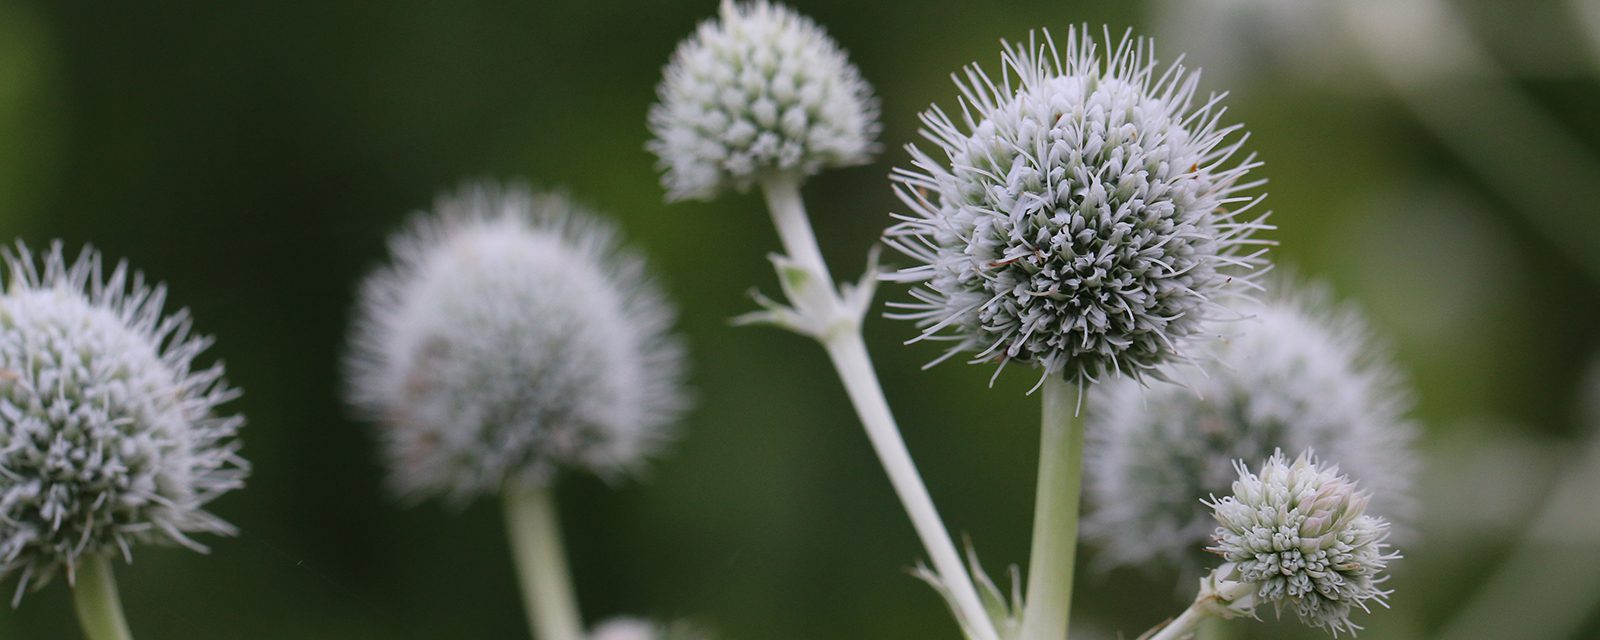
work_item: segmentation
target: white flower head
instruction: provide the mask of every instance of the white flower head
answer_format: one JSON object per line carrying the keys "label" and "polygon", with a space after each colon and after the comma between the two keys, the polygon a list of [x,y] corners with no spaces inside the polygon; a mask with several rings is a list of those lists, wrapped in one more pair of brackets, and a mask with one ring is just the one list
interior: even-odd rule
{"label": "white flower head", "polygon": [[1254,605],[1271,603],[1278,612],[1289,606],[1305,624],[1337,633],[1361,629],[1349,619],[1356,607],[1368,612],[1368,601],[1386,605],[1390,592],[1381,588],[1388,562],[1399,557],[1387,549],[1388,521],[1365,513],[1370,495],[1334,467],[1320,464],[1310,453],[1303,453],[1291,463],[1278,451],[1262,465],[1259,475],[1251,472],[1242,461],[1237,463],[1238,480],[1234,482],[1231,495],[1209,502],[1218,523],[1210,550],[1224,558],[1226,574],[1218,577],[1254,587]]}
{"label": "white flower head", "polygon": [[3,253],[6,284],[0,296],[0,578],[20,575],[17,599],[30,584],[41,586],[63,569],[70,578],[83,556],[116,554],[131,562],[131,548],[138,544],[180,545],[205,552],[190,536],[199,533],[232,535],[234,528],[203,509],[212,500],[243,485],[249,465],[238,456],[241,416],[218,413],[219,406],[239,395],[224,381],[222,364],[197,369],[195,360],[211,343],[211,338],[193,335],[187,310],[165,313],[166,290],[162,285],[151,285],[120,261],[106,276],[100,254],[87,247],[69,264],[58,241],[38,259],[21,242]]}
{"label": "white flower head", "polygon": [[613,228],[558,194],[535,194],[524,188],[476,185],[440,198],[433,215],[418,215],[408,228],[391,239],[392,263],[370,274],[364,283],[347,361],[349,401],[381,424],[379,434],[395,491],[404,496],[446,495],[457,500],[499,491],[506,483],[542,484],[561,468],[577,468],[611,479],[638,467],[668,439],[668,428],[685,408],[683,347],[670,330],[675,314],[638,255],[620,248]]}
{"label": "white flower head", "polygon": [[782,5],[763,0],[741,3],[723,0],[719,18],[703,22],[695,34],[681,43],[667,66],[648,120],[654,138],[647,147],[658,156],[668,199],[711,199],[731,186],[742,191],[762,176],[778,174],[809,176],[822,169],[863,164],[874,155],[879,127],[877,103],[869,86],[835,41],[815,22]]}
{"label": "white flower head", "polygon": [[1238,308],[1249,318],[1224,326],[1229,333],[1193,348],[1208,355],[1204,373],[1193,365],[1172,365],[1167,376],[1183,383],[1112,380],[1093,388],[1088,410],[1088,489],[1092,508],[1085,522],[1085,537],[1097,543],[1105,565],[1146,565],[1162,563],[1197,572],[1204,556],[1199,552],[1214,527],[1209,512],[1195,499],[1224,491],[1235,477],[1233,460],[1263,460],[1278,449],[1315,450],[1373,491],[1375,512],[1404,519],[1411,511],[1410,490],[1417,469],[1411,447],[1419,428],[1405,416],[1412,404],[1406,381],[1356,309],[1334,305],[1325,286],[1291,287],[1286,279],[1274,279],[1275,293]]}
{"label": "white flower head", "polygon": [[957,83],[962,93],[959,119],[934,106],[922,114],[923,135],[937,147],[936,156],[911,145],[912,167],[895,169],[896,192],[912,212],[885,233],[887,242],[919,263],[888,278],[918,284],[898,317],[915,320],[923,332],[917,339],[946,339],[953,344],[937,362],[961,352],[973,353],[972,362],[1024,362],[1083,383],[1107,373],[1138,376],[1175,357],[1176,343],[1197,332],[1221,310],[1214,302],[1226,287],[1251,279],[1262,259],[1252,232],[1266,227],[1264,217],[1243,217],[1262,198],[1240,195],[1260,183],[1241,182],[1257,162],[1231,160],[1244,141],[1237,125],[1221,126],[1221,95],[1197,102],[1198,74],[1175,64],[1160,72],[1149,40],[1125,37],[1106,53],[1086,28],[1069,31],[1063,57],[1046,31],[1044,41],[1005,46],[1002,76],[995,80],[974,64]]}

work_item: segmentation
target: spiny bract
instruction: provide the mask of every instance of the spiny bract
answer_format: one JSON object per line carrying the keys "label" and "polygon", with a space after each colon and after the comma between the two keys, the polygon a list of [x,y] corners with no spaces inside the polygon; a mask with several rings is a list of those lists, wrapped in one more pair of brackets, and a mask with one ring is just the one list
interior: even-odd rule
{"label": "spiny bract", "polygon": [[1197,572],[1213,522],[1198,498],[1224,491],[1235,477],[1233,460],[1263,460],[1278,449],[1318,451],[1322,459],[1337,464],[1374,493],[1375,512],[1404,519],[1410,507],[1409,492],[1416,465],[1410,448],[1418,429],[1405,415],[1411,404],[1406,382],[1356,310],[1337,306],[1323,285],[1294,286],[1284,277],[1271,282],[1274,292],[1258,302],[1243,302],[1236,308],[1249,318],[1217,327],[1222,334],[1196,347],[1206,370],[1190,365],[1173,365],[1168,376],[1182,383],[1111,380],[1092,389],[1088,406],[1088,487],[1092,508],[1085,524],[1085,537],[1096,542],[1106,565],[1168,563]]}
{"label": "spiny bract", "polygon": [[518,187],[469,186],[438,201],[435,215],[419,215],[407,229],[390,240],[393,262],[370,275],[364,283],[347,364],[350,401],[384,426],[378,431],[390,468],[392,485],[399,494],[418,497],[443,494],[458,500],[498,491],[505,483],[544,484],[559,467],[580,468],[610,478],[637,467],[668,438],[667,428],[683,410],[683,347],[669,332],[675,312],[648,275],[642,258],[619,248],[614,229],[559,195],[537,194]]}
{"label": "spiny bract", "polygon": [[1378,586],[1388,578],[1382,575],[1389,561],[1399,557],[1387,551],[1388,522],[1365,513],[1370,494],[1357,490],[1355,483],[1339,473],[1337,467],[1321,465],[1307,452],[1290,462],[1279,451],[1264,463],[1258,476],[1238,461],[1238,480],[1233,483],[1233,494],[1209,503],[1220,526],[1215,529],[1213,551],[1233,566],[1222,578],[1254,586],[1256,603],[1271,603],[1280,612],[1285,605],[1293,609],[1303,623],[1335,633],[1361,629],[1348,618],[1357,606],[1366,612],[1368,600],[1385,605],[1390,592]]}
{"label": "spiny bract", "polygon": [[241,416],[216,414],[218,406],[239,394],[224,381],[221,363],[196,371],[194,360],[212,341],[192,334],[186,310],[164,315],[165,288],[151,285],[121,262],[104,278],[100,254],[86,247],[69,265],[58,242],[42,255],[42,270],[26,246],[20,243],[3,253],[8,282],[0,299],[0,577],[20,575],[17,599],[31,583],[40,587],[62,569],[70,576],[83,556],[117,554],[130,561],[134,544],[178,544],[201,551],[206,549],[188,536],[198,533],[233,534],[233,527],[202,509],[213,499],[244,484],[248,464],[237,455]]}
{"label": "spiny bract", "polygon": [[1218,313],[1214,300],[1230,283],[1251,278],[1263,252],[1245,252],[1266,217],[1242,218],[1261,198],[1239,195],[1258,184],[1240,182],[1256,162],[1229,163],[1244,141],[1237,125],[1219,128],[1221,95],[1193,104],[1199,77],[1175,64],[1159,74],[1150,41],[1126,37],[1105,57],[1086,28],[1069,32],[1063,60],[1052,40],[1005,47],[1003,75],[997,82],[974,64],[957,83],[962,93],[960,121],[935,106],[922,114],[923,135],[937,147],[938,157],[908,145],[913,167],[895,169],[896,193],[912,211],[886,232],[886,242],[919,263],[887,278],[918,284],[900,316],[924,328],[918,339],[949,340],[955,344],[937,362],[961,352],[974,352],[973,362],[1028,363],[1083,383],[1109,372],[1135,377],[1175,357],[1176,344]]}
{"label": "spiny bract", "polygon": [[760,0],[744,4],[723,0],[719,19],[705,21],[675,52],[658,89],[659,102],[650,110],[649,122],[654,138],[647,147],[658,156],[668,199],[710,199],[730,187],[744,190],[763,175],[786,174],[808,176],[824,168],[863,164],[873,156],[878,129],[877,104],[870,88],[836,43],[816,23],[782,5]]}

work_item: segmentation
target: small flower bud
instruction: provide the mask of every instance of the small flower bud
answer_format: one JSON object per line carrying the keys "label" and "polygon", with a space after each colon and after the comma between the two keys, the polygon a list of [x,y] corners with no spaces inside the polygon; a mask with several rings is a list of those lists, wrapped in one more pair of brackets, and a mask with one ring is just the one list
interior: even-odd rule
{"label": "small flower bud", "polygon": [[1387,551],[1388,522],[1364,513],[1368,497],[1334,467],[1323,467],[1308,452],[1288,463],[1280,451],[1266,461],[1257,475],[1238,462],[1239,479],[1233,484],[1233,495],[1210,501],[1218,526],[1211,550],[1229,563],[1212,575],[1215,580],[1236,582],[1254,588],[1255,605],[1271,603],[1278,612],[1288,605],[1306,625],[1327,629],[1334,634],[1361,628],[1349,619],[1354,607],[1368,610],[1367,601],[1385,604],[1390,592],[1379,588],[1389,561],[1399,557]]}

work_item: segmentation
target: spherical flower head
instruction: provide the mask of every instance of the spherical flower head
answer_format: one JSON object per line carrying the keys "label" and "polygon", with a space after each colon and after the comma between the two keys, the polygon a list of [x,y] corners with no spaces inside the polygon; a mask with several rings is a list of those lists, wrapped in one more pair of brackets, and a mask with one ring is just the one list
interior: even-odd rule
{"label": "spherical flower head", "polygon": [[1279,613],[1286,606],[1292,609],[1303,623],[1337,633],[1360,629],[1349,618],[1354,608],[1368,609],[1368,600],[1385,605],[1390,592],[1380,588],[1388,562],[1399,557],[1387,550],[1388,522],[1365,513],[1370,496],[1334,467],[1320,464],[1307,452],[1290,462],[1278,451],[1262,465],[1259,476],[1239,462],[1237,466],[1239,477],[1233,484],[1233,494],[1210,502],[1218,525],[1211,550],[1228,562],[1226,579],[1254,586],[1256,604],[1271,603]]}
{"label": "spherical flower head", "polygon": [[650,110],[649,123],[654,138],[647,146],[658,158],[669,200],[710,199],[731,187],[744,190],[761,177],[775,175],[809,176],[824,168],[866,164],[876,150],[875,139],[879,129],[877,104],[871,89],[835,41],[818,24],[784,6],[763,0],[741,3],[723,0],[718,18],[701,23],[696,33],[678,46],[658,88],[659,102]]}
{"label": "spherical flower head", "polygon": [[519,187],[470,186],[440,199],[433,215],[419,215],[408,228],[391,239],[392,262],[364,280],[347,363],[350,402],[382,425],[379,433],[394,490],[404,497],[443,495],[459,500],[500,490],[505,484],[542,485],[560,468],[587,470],[609,480],[638,467],[668,438],[667,429],[685,408],[683,347],[669,332],[675,313],[636,254],[619,248],[614,229],[559,195],[536,194]]}
{"label": "spherical flower head", "polygon": [[1220,310],[1214,301],[1226,287],[1250,279],[1262,253],[1246,252],[1265,217],[1243,217],[1261,199],[1239,195],[1256,184],[1240,182],[1256,162],[1229,162],[1244,140],[1236,126],[1220,127],[1219,95],[1195,105],[1198,76],[1175,64],[1159,74],[1150,42],[1126,37],[1105,56],[1086,28],[1069,32],[1063,59],[1047,32],[1044,44],[1007,45],[1002,76],[997,82],[974,64],[958,84],[963,95],[959,122],[935,106],[922,114],[924,136],[938,148],[933,155],[911,145],[912,167],[895,170],[896,192],[912,212],[887,231],[887,242],[918,263],[888,278],[918,284],[900,317],[915,320],[924,331],[917,339],[945,339],[953,344],[942,359],[964,352],[974,353],[972,362],[1021,362],[1083,382],[1108,372],[1136,376],[1175,357],[1176,343],[1195,333]]}
{"label": "spherical flower head", "polygon": [[199,533],[232,534],[234,528],[203,509],[212,499],[243,485],[248,464],[237,455],[242,417],[218,413],[218,406],[239,394],[224,381],[222,364],[196,369],[196,359],[212,340],[191,334],[188,312],[164,313],[165,290],[119,262],[105,278],[100,255],[87,247],[69,264],[58,242],[38,259],[20,242],[3,254],[7,282],[0,296],[0,579],[19,574],[18,599],[30,583],[40,587],[61,570],[70,577],[83,556],[118,554],[128,561],[136,544],[173,544],[206,550],[189,536]]}
{"label": "spherical flower head", "polygon": [[1233,460],[1263,460],[1279,448],[1317,451],[1375,492],[1374,509],[1385,516],[1405,519],[1411,510],[1410,491],[1417,466],[1411,448],[1419,429],[1406,416],[1411,404],[1407,383],[1357,310],[1334,304],[1325,286],[1296,286],[1274,279],[1273,294],[1235,307],[1248,318],[1216,326],[1221,335],[1189,347],[1202,354],[1203,366],[1175,365],[1162,369],[1174,382],[1111,380],[1094,387],[1088,403],[1088,491],[1092,506],[1085,523],[1085,537],[1098,545],[1103,565],[1171,565],[1193,573],[1204,565],[1201,551],[1214,525],[1198,498],[1225,491],[1235,476]]}

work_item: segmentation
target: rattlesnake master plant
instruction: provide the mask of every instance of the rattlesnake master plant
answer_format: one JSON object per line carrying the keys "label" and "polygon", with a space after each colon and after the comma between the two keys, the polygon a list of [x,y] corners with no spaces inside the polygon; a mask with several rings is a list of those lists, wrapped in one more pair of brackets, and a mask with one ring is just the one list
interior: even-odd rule
{"label": "rattlesnake master plant", "polygon": [[1233,583],[1234,587],[1221,589],[1234,594],[1227,605],[1242,614],[1267,603],[1279,612],[1289,607],[1303,623],[1337,634],[1362,628],[1349,619],[1355,608],[1369,610],[1369,602],[1386,605],[1390,592],[1381,588],[1388,562],[1400,557],[1388,549],[1389,522],[1365,513],[1371,495],[1332,466],[1321,464],[1308,452],[1290,462],[1278,451],[1262,465],[1259,474],[1251,472],[1242,462],[1237,463],[1238,478],[1228,496],[1208,502],[1218,523],[1211,550],[1226,561],[1208,579],[1219,584]]}
{"label": "rattlesnake master plant", "polygon": [[0,297],[0,578],[20,575],[17,599],[29,585],[41,586],[62,570],[70,576],[87,555],[119,555],[128,561],[137,544],[177,544],[204,552],[194,533],[233,534],[234,528],[203,509],[212,499],[242,486],[249,466],[238,455],[242,417],[220,412],[219,407],[239,394],[224,381],[222,364],[197,369],[196,358],[212,343],[210,338],[191,334],[188,312],[165,313],[166,292],[120,262],[106,275],[100,254],[87,247],[70,263],[57,242],[37,259],[24,244],[4,252],[6,285]]}
{"label": "rattlesnake master plant", "polygon": [[440,198],[432,215],[420,215],[390,242],[393,262],[375,271],[364,281],[347,364],[350,402],[383,424],[379,432],[394,488],[405,496],[445,495],[458,500],[496,491],[508,483],[542,485],[560,468],[576,468],[611,478],[640,466],[668,437],[668,427],[685,408],[683,346],[669,331],[675,314],[637,254],[619,247],[615,230],[561,195],[534,193],[524,188],[474,185]]}
{"label": "rattlesnake master plant", "polygon": [[806,177],[824,168],[865,164],[873,155],[878,130],[876,98],[842,49],[816,23],[782,5],[760,0],[742,3],[723,0],[718,18],[701,23],[696,33],[678,46],[658,88],[659,101],[650,111],[649,122],[654,138],[647,146],[658,157],[669,199],[710,199],[729,188],[745,189],[764,175],[787,174]]}
{"label": "rattlesnake master plant", "polygon": [[924,330],[918,338],[953,342],[941,360],[966,351],[975,362],[1024,362],[1083,383],[1109,373],[1138,377],[1174,357],[1178,343],[1221,314],[1213,302],[1226,287],[1252,278],[1262,260],[1252,233],[1264,227],[1264,216],[1247,213],[1261,199],[1243,194],[1260,183],[1244,182],[1256,162],[1232,160],[1244,139],[1237,125],[1221,126],[1220,95],[1196,101],[1198,74],[1176,64],[1160,69],[1149,40],[1126,37],[1104,51],[1087,28],[1070,30],[1062,50],[1049,36],[1004,48],[1002,75],[994,79],[974,64],[957,83],[962,93],[959,118],[936,106],[921,114],[924,135],[936,148],[932,153],[911,145],[912,166],[894,170],[897,195],[911,211],[886,233],[888,243],[918,262],[889,278],[916,284],[912,302],[896,304]]}
{"label": "rattlesnake master plant", "polygon": [[1373,492],[1373,510],[1388,517],[1404,519],[1410,510],[1409,492],[1416,468],[1411,449],[1418,427],[1405,416],[1411,404],[1406,382],[1356,309],[1335,305],[1327,288],[1320,285],[1297,286],[1287,278],[1274,278],[1271,293],[1257,301],[1243,301],[1235,308],[1247,318],[1215,326],[1218,336],[1195,344],[1202,366],[1172,364],[1166,371],[1177,383],[1110,380],[1092,390],[1088,410],[1088,489],[1093,507],[1085,524],[1085,535],[1099,546],[1101,563],[1110,565],[1163,563],[1198,572],[1204,555],[1199,553],[1215,524],[1197,498],[1225,491],[1236,475],[1233,460],[1263,460],[1279,448],[1317,451],[1323,460],[1335,463]]}

